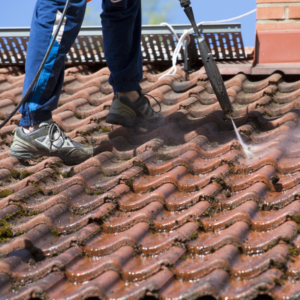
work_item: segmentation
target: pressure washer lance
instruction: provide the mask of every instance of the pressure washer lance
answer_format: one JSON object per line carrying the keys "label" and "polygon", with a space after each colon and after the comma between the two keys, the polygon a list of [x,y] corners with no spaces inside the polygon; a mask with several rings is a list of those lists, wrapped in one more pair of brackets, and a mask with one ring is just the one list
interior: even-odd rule
{"label": "pressure washer lance", "polygon": [[22,99],[12,112],[9,115],[0,125],[0,129],[13,117],[18,110],[27,100],[38,80],[47,60],[50,54],[52,48],[57,37],[64,20],[69,5],[71,0],[67,0],[60,20],[47,51],[39,68],[31,84],[26,93]]}
{"label": "pressure washer lance", "polygon": [[212,54],[207,45],[205,41],[200,35],[200,33],[196,23],[192,7],[190,7],[192,1],[188,0],[179,0],[182,7],[184,7],[184,11],[191,23],[197,38],[198,47],[200,51],[203,64],[207,74],[208,78],[217,97],[217,99],[225,115],[227,115],[233,112],[233,108],[228,95],[222,78],[218,68],[215,62]]}

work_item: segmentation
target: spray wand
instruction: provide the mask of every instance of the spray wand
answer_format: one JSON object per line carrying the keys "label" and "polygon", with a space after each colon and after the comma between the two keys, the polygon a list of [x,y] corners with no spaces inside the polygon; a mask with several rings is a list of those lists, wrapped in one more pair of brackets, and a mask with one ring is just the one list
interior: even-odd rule
{"label": "spray wand", "polygon": [[205,41],[201,36],[195,20],[194,14],[192,9],[190,0],[179,0],[181,5],[184,9],[184,11],[190,21],[195,33],[203,64],[207,74],[209,80],[216,95],[218,101],[225,115],[227,115],[233,112],[233,108],[228,95],[222,78],[218,68],[216,64],[212,54],[207,45]]}

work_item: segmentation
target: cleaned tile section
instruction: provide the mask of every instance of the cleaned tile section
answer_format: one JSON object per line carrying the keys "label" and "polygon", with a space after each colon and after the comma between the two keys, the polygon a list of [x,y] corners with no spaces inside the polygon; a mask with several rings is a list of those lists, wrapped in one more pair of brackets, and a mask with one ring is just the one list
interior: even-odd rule
{"label": "cleaned tile section", "polygon": [[[103,299],[141,299],[150,295],[164,299],[196,299],[207,294],[219,299],[254,299],[259,295],[269,295],[278,300],[299,298],[300,261],[299,257],[300,245],[300,172],[299,113],[300,80],[287,81],[278,72],[266,78],[250,77],[239,74],[224,82],[235,111],[233,115],[239,131],[252,156],[247,158],[236,138],[231,122],[223,114],[206,76],[197,72],[187,76],[178,65],[176,76],[159,79],[161,75],[153,66],[144,66],[143,91],[155,97],[161,105],[167,124],[152,131],[143,128],[129,129],[107,124],[105,119],[113,97],[107,67],[95,72],[83,66],[67,69],[59,106],[53,113],[53,118],[69,136],[79,142],[94,145],[96,155],[80,165],[67,166],[58,158],[41,158],[24,165],[7,154],[14,136],[12,132],[20,120],[18,113],[0,132],[0,299],[24,299],[39,298],[60,299],[86,299],[94,296]],[[21,99],[24,76],[18,68],[0,69],[0,118],[4,119]],[[154,100],[149,99],[155,110],[159,107]]]}

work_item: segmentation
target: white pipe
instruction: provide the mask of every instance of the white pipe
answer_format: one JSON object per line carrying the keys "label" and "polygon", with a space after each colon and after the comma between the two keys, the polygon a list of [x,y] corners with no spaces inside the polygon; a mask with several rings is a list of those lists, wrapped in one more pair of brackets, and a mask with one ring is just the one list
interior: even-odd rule
{"label": "white pipe", "polygon": [[[159,25],[164,25],[168,27],[175,36],[178,42],[178,43],[174,51],[172,59],[172,67],[169,72],[163,75],[159,78],[159,80],[167,76],[174,76],[176,73],[176,68],[178,56],[182,46],[184,49],[184,45],[183,42],[185,38],[190,38],[189,34],[193,33],[193,27],[189,30],[185,30],[183,34],[181,35],[180,39],[171,25],[167,23],[162,23]],[[244,14],[230,19],[217,21],[207,21],[201,22],[197,25],[198,27],[204,24],[212,24],[230,22],[244,17],[256,12],[256,9]]]}

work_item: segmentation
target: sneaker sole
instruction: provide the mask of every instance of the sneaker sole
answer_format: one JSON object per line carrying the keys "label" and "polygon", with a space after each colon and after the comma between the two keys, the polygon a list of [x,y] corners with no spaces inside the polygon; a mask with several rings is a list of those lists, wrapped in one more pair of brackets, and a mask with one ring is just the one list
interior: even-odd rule
{"label": "sneaker sole", "polygon": [[112,113],[109,113],[106,118],[106,123],[117,125],[121,125],[125,127],[128,127],[133,128],[137,123],[137,118],[126,118],[120,115]]}
{"label": "sneaker sole", "polygon": [[32,159],[37,158],[43,155],[40,154],[31,152],[30,152],[26,150],[22,150],[18,149],[18,150],[10,148],[9,153],[9,155],[14,157],[18,159]]}
{"label": "sneaker sole", "polygon": [[27,151],[28,150],[23,150],[17,149],[19,150],[14,149],[10,149],[9,151],[9,155],[14,157],[20,160],[28,160],[35,159],[42,156],[55,156],[60,158],[64,163],[69,164],[78,164],[86,160],[92,156],[86,156],[70,157],[60,156],[54,153],[45,153],[41,154],[37,152],[36,153]]}
{"label": "sneaker sole", "polygon": [[153,122],[153,123],[143,119],[137,117],[133,118],[126,118],[120,115],[112,113],[109,113],[106,118],[106,123],[117,125],[123,125],[121,126],[132,128],[138,126],[142,127],[155,128],[162,126],[164,123],[165,122],[156,123],[158,122]]}

